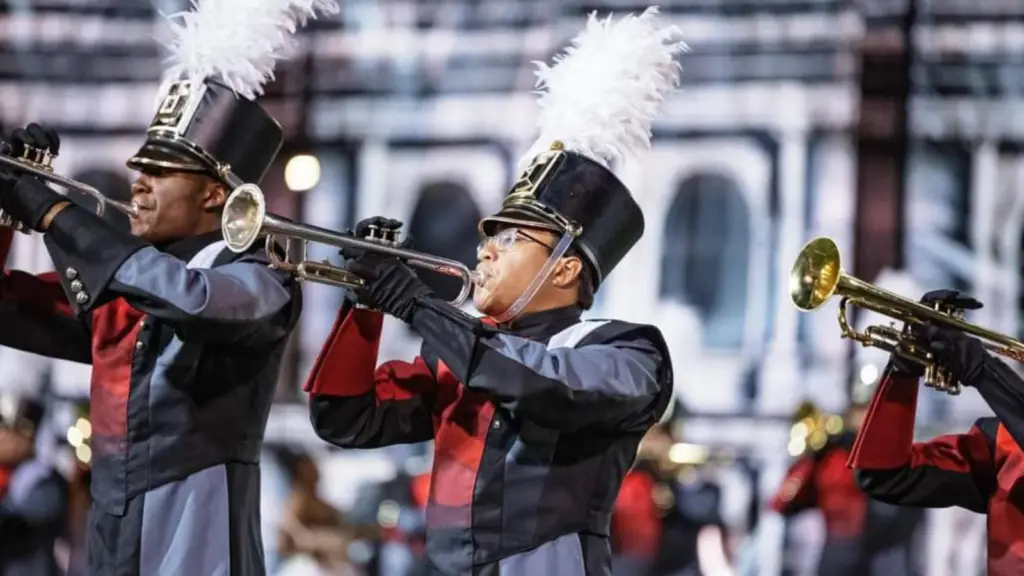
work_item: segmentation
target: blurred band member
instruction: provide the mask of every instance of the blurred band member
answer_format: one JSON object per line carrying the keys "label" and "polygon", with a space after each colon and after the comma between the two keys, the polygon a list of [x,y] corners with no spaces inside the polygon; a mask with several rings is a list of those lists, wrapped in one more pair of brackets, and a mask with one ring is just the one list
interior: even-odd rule
{"label": "blurred band member", "polygon": [[[956,331],[935,325],[926,325],[909,332],[913,342],[934,354],[938,362],[950,370],[953,378],[964,385],[976,388],[997,416],[981,418],[966,433],[940,436],[927,442],[914,443],[915,412],[922,367],[895,355],[891,357],[852,451],[849,463],[856,471],[860,486],[869,496],[880,501],[911,506],[936,508],[959,506],[988,516],[988,575],[1006,576],[1024,573],[1024,503],[1019,499],[1024,458],[1020,446],[1024,433],[1024,381],[1007,365],[984,349],[981,341]],[[949,289],[926,293],[921,302],[968,310],[980,308],[981,303]]]}
{"label": "blurred band member", "polygon": [[826,533],[817,573],[839,576],[909,576],[917,573],[913,566],[913,537],[921,519],[920,511],[871,501],[861,492],[852,472],[846,465],[857,430],[863,421],[865,406],[872,388],[861,385],[855,387],[856,396],[844,419],[822,413],[815,405],[806,402],[797,412],[794,428],[799,428],[806,450],[790,467],[780,488],[771,501],[770,508],[784,516],[791,517],[811,509],[819,510],[824,520]]}
{"label": "blurred band member", "polygon": [[654,9],[640,15],[602,22],[593,17],[567,53],[539,73],[543,87],[541,138],[524,160],[525,169],[498,213],[481,221],[478,271],[484,278],[473,300],[486,319],[474,318],[438,297],[402,262],[368,254],[350,261],[350,268],[368,280],[358,302],[409,323],[423,338],[422,354],[412,362],[388,362],[375,369],[382,317],[374,311],[343,309],[308,382],[313,425],[321,438],[343,447],[363,448],[435,440],[433,469],[427,515],[427,551],[434,568],[445,575],[610,575],[609,523],[613,501],[644,434],[667,407],[672,394],[672,372],[664,340],[656,327],[613,320],[581,321],[597,289],[643,233],[643,217],[639,206],[608,166],[636,144],[645,145],[660,101],[679,81],[675,56],[684,48],[676,28],[662,26]]}
{"label": "blurred band member", "polygon": [[56,541],[64,529],[68,508],[68,488],[66,480],[49,464],[35,457],[36,432],[43,416],[43,405],[27,399],[3,395],[0,399],[0,466],[10,471],[6,492],[0,495],[0,576],[55,576],[60,573],[54,553]]}
{"label": "blurred band member", "polygon": [[[698,478],[697,469],[708,464],[708,454],[696,446],[677,443],[672,421],[664,420],[647,432],[641,445],[636,464],[625,478],[613,511],[612,522],[612,538],[616,576],[694,576],[731,574],[725,540],[725,526],[720,514],[721,491],[717,484]],[[673,413],[680,416],[678,407]]]}
{"label": "blurred band member", "polygon": [[[131,220],[131,233],[121,231],[92,212],[74,205],[33,177],[5,174],[0,185],[0,209],[43,235],[57,272],[36,276],[15,271],[4,274],[0,283],[0,344],[61,359],[91,364],[92,496],[87,545],[89,573],[107,576],[181,574],[259,575],[265,573],[259,515],[259,453],[286,343],[301,308],[298,286],[290,275],[269,269],[262,244],[240,255],[229,251],[221,239],[220,212],[232,181],[259,182],[275,157],[283,140],[280,127],[257,103],[232,92],[254,93],[253,72],[265,77],[273,66],[272,53],[252,54],[249,63],[238,56],[248,45],[272,50],[275,38],[284,42],[300,14],[291,11],[274,38],[253,38],[244,16],[250,3],[202,3],[188,18],[191,26],[176,28],[175,59],[188,65],[171,71],[169,78],[189,78],[169,84],[140,151],[127,164],[141,173],[130,191],[138,213]],[[33,124],[13,137],[14,154],[25,148],[58,153],[59,139],[52,131]],[[233,53],[232,67],[207,61],[223,50]],[[216,80],[202,75],[212,70],[219,72]]]}

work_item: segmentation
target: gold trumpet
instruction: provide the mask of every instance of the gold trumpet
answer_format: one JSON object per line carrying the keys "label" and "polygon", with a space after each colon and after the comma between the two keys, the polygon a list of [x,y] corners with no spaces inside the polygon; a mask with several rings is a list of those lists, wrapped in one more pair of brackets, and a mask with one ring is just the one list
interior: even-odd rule
{"label": "gold trumpet", "polygon": [[[960,383],[954,380],[950,372],[938,363],[932,353],[917,345],[909,335],[907,328],[929,322],[946,326],[979,338],[989,352],[1024,362],[1024,343],[1012,337],[966,322],[963,310],[942,304],[926,305],[884,290],[850,275],[842,270],[839,250],[834,241],[826,236],[809,241],[800,252],[791,270],[789,284],[792,303],[804,312],[818,309],[834,295],[841,296],[838,318],[843,337],[852,339],[867,347],[877,347],[925,367],[924,381],[927,386],[955,395],[960,394]],[[847,309],[850,304],[875,312],[904,323],[904,327],[899,329],[894,321],[887,326],[869,326],[861,333],[850,327]]]}
{"label": "gold trumpet", "polygon": [[[134,205],[109,198],[92,186],[55,174],[50,166],[54,156],[47,151],[26,147],[21,157],[13,157],[0,154],[0,166],[14,172],[27,173],[49,183],[93,197],[97,202],[96,214],[100,216],[104,215],[107,204],[132,217],[136,217],[138,213]],[[25,233],[30,233],[26,226],[0,210],[0,227],[7,227]]]}
{"label": "gold trumpet", "polygon": [[[234,189],[225,202],[222,218],[222,229],[227,247],[237,253],[246,252],[260,236],[267,236],[267,255],[272,267],[295,275],[298,279],[342,288],[360,288],[366,284],[362,278],[325,260],[320,262],[308,260],[306,256],[309,243],[314,242],[332,246],[376,253],[399,258],[408,265],[462,279],[462,287],[459,293],[451,302],[455,306],[461,305],[470,295],[474,286],[482,284],[484,276],[458,261],[400,248],[396,232],[392,234],[382,230],[371,231],[371,237],[364,239],[311,225],[297,223],[289,219],[267,212],[264,194],[255,184],[244,184]],[[292,239],[302,243],[302,260],[296,263],[289,260]],[[285,257],[281,257],[274,248],[277,236],[285,239]]]}

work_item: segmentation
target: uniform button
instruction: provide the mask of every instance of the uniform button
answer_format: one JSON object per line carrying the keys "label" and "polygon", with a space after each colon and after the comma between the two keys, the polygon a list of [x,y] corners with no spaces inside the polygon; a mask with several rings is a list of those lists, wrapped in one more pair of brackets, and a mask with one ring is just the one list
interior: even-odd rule
{"label": "uniform button", "polygon": [[81,281],[76,279],[70,283],[70,289],[74,292],[81,292],[83,289],[83,285]]}
{"label": "uniform button", "polygon": [[137,341],[136,345],[135,346],[136,350],[141,350],[145,348],[145,343],[141,341]]}
{"label": "uniform button", "polygon": [[492,427],[496,430],[500,429],[502,425],[500,420],[496,419],[495,419],[492,425]]}
{"label": "uniform button", "polygon": [[78,276],[78,271],[72,267],[68,267],[65,272],[65,275],[68,280],[75,280]]}
{"label": "uniform button", "polygon": [[142,329],[146,329],[148,328],[148,324],[145,320],[141,320],[143,321],[140,321],[140,328]]}
{"label": "uniform button", "polygon": [[82,305],[86,303],[89,299],[89,295],[83,291],[81,291],[76,294],[75,299],[76,303]]}

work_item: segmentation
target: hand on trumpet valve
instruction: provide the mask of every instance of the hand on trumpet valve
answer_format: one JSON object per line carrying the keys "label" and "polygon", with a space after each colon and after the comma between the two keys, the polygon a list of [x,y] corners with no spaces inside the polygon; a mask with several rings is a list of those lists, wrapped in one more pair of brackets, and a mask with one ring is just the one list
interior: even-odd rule
{"label": "hand on trumpet valve", "polygon": [[[19,174],[15,171],[0,172],[0,208],[6,216],[34,230],[41,231],[41,225],[46,214],[57,204],[66,200],[37,177]],[[48,162],[59,152],[60,140],[55,131],[47,127],[33,123],[22,129],[16,129],[11,135],[8,142],[9,152],[16,158],[38,166],[43,162]]]}
{"label": "hand on trumpet valve", "polygon": [[[404,225],[401,221],[380,216],[362,219],[357,224],[354,232],[348,232],[358,238],[390,245],[404,249],[412,249],[413,239],[410,235],[402,239],[400,229]],[[346,259],[355,259],[364,256],[364,251],[356,248],[346,247],[339,250],[339,254]]]}
{"label": "hand on trumpet valve", "polygon": [[[903,334],[907,337],[903,345],[930,352],[944,373],[940,380],[947,380],[946,385],[954,384],[958,381],[968,386],[978,373],[984,358],[988,355],[981,341],[957,330],[932,323],[909,324],[904,327]],[[920,299],[920,303],[957,317],[962,317],[964,311],[980,309],[984,305],[979,301],[954,290],[936,290],[927,293]],[[894,354],[892,358],[893,367],[903,373],[919,377],[925,375],[925,367]]]}
{"label": "hand on trumpet valve", "polygon": [[35,123],[30,123],[27,127],[14,130],[9,137],[4,153],[12,157],[41,168],[50,169],[53,159],[58,155],[60,147],[60,138],[56,131],[49,127]]}

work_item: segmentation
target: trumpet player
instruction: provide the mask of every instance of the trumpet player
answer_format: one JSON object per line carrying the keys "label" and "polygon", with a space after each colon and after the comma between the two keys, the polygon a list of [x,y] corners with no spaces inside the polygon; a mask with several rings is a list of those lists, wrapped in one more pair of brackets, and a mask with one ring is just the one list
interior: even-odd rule
{"label": "trumpet player", "polygon": [[863,421],[866,402],[871,394],[865,386],[856,386],[850,407],[844,416],[826,414],[817,406],[808,402],[801,405],[794,416],[794,439],[803,449],[789,468],[779,489],[770,501],[770,508],[785,517],[792,517],[813,509],[819,510],[825,520],[825,541],[819,557],[817,574],[841,576],[909,576],[916,574],[912,552],[913,539],[922,515],[916,510],[892,506],[881,502],[871,502],[860,490],[853,473],[846,464],[857,431]]}
{"label": "trumpet player", "polygon": [[[183,64],[167,72],[175,81],[167,86],[142,148],[127,164],[141,173],[130,190],[135,208],[129,234],[69,202],[34,177],[3,174],[0,178],[0,209],[42,235],[58,272],[37,277],[18,272],[5,272],[0,283],[0,343],[51,357],[92,364],[91,404],[92,508],[88,523],[88,573],[109,576],[150,575],[259,575],[265,573],[259,514],[259,454],[284,348],[301,308],[298,286],[290,275],[270,269],[261,250],[235,255],[222,242],[218,214],[233,181],[259,182],[277,154],[283,137],[279,126],[253,99],[287,36],[306,15],[280,1],[280,34],[267,36],[266,5],[255,29],[245,16],[253,11],[253,0],[198,3],[186,26],[175,28],[173,59]],[[59,140],[51,130],[32,124],[14,139],[16,148],[27,146],[57,155]]]}
{"label": "trumpet player", "polygon": [[[926,326],[906,332],[914,344],[932,352],[938,361],[963,385],[977,388],[998,417],[980,418],[966,433],[940,436],[929,441],[914,443],[913,438],[919,379],[923,374],[923,368],[896,355],[891,356],[850,455],[849,465],[855,469],[860,487],[873,499],[894,504],[935,508],[957,506],[988,515],[988,550],[987,573],[994,576],[1017,575],[1024,571],[1024,511],[1016,495],[1022,486],[1020,435],[1021,416],[1024,412],[1024,382],[1005,364],[988,353],[979,340],[958,331],[936,325]],[[921,303],[962,310],[979,309],[982,303],[953,291],[942,290],[927,293]]]}
{"label": "trumpet player", "polygon": [[642,235],[643,215],[630,193],[608,167],[620,154],[646,142],[658,104],[677,83],[679,70],[674,58],[684,47],[677,28],[662,25],[654,8],[639,15],[598,21],[595,16],[553,67],[541,66],[542,102],[541,137],[524,160],[525,168],[499,212],[482,220],[477,272],[482,279],[473,301],[485,318],[474,318],[439,298],[401,261],[367,254],[352,261],[349,268],[367,279],[357,301],[406,322],[424,338],[421,355],[412,362],[391,361],[375,368],[381,325],[381,313],[344,307],[308,381],[312,422],[319,437],[341,447],[362,448],[435,440],[426,532],[428,558],[438,572],[453,575],[610,575],[609,519],[617,491],[635,456],[640,439],[671,401],[672,372],[665,344],[658,328],[615,320],[581,321],[595,291]]}

